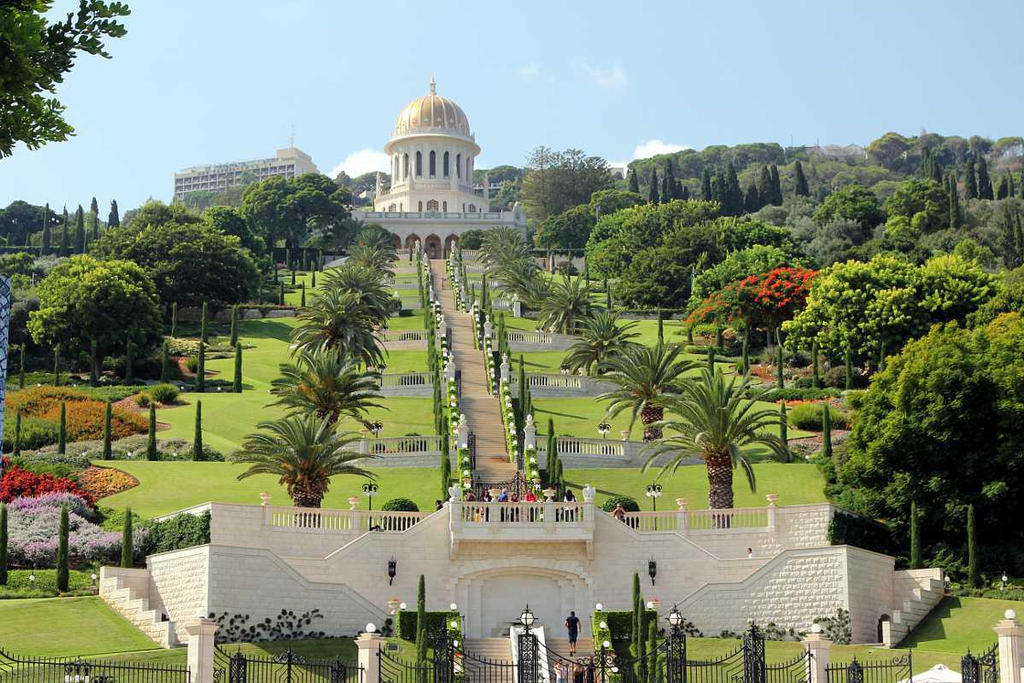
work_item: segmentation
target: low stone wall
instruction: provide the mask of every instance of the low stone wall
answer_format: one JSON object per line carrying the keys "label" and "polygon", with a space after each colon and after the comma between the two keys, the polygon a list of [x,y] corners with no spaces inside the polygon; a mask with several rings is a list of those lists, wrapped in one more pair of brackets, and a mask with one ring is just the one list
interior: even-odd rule
{"label": "low stone wall", "polygon": [[526,332],[515,330],[507,330],[507,336],[511,352],[568,350],[577,339],[572,335],[552,334],[544,332]]}
{"label": "low stone wall", "polygon": [[[527,380],[532,395],[537,398],[588,397],[595,397],[613,389],[615,385],[610,382],[587,376],[555,373],[527,373]],[[518,391],[518,376],[513,374],[510,378],[510,391],[515,395]]]}

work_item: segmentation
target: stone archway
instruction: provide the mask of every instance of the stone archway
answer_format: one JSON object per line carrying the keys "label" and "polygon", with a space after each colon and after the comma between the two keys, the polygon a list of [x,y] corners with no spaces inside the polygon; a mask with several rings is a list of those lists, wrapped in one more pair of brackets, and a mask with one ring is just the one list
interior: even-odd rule
{"label": "stone archway", "polygon": [[446,237],[444,244],[444,256],[447,257],[452,251],[458,243],[458,236],[453,234]]}
{"label": "stone archway", "polygon": [[415,234],[410,234],[412,235],[407,236],[405,240],[405,248],[414,247],[417,241],[420,241],[419,237]]}
{"label": "stone archway", "polygon": [[397,250],[402,248],[402,241],[400,236],[393,232],[391,236],[394,248]]}
{"label": "stone archway", "polygon": [[442,258],[442,246],[440,237],[435,234],[430,234],[426,239],[424,243],[424,249],[429,259]]}

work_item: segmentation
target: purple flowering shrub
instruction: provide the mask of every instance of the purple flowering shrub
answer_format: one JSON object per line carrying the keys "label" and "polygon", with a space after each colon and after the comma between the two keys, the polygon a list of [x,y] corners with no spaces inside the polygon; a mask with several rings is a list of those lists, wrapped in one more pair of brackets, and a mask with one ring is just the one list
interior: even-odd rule
{"label": "purple flowering shrub", "polygon": [[[12,566],[29,567],[50,567],[55,565],[61,505],[67,504],[69,508],[69,555],[71,564],[76,566],[93,563],[110,563],[119,560],[122,533],[115,531],[106,531],[95,523],[96,514],[81,497],[67,493],[50,493],[34,498],[17,498],[8,505],[8,522],[9,530],[8,559]],[[133,533],[133,546],[138,553],[145,546],[147,533],[143,528]]]}

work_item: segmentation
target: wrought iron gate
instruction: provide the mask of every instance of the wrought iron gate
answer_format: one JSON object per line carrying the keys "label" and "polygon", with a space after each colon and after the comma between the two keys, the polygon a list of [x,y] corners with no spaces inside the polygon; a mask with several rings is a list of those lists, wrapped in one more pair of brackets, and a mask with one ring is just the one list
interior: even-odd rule
{"label": "wrought iron gate", "polygon": [[847,663],[840,663],[830,664],[826,670],[827,683],[894,683],[911,678],[913,666],[912,657],[912,651],[908,650],[906,654],[897,656],[890,659],[861,662],[855,658]]}
{"label": "wrought iron gate", "polygon": [[969,650],[961,659],[962,683],[998,683],[999,675],[998,642],[988,650],[979,656],[972,655]]}
{"label": "wrought iron gate", "polygon": [[280,653],[265,655],[245,654],[239,650],[230,653],[218,647],[215,652],[215,671],[219,680],[228,683],[363,683],[363,672],[358,663],[339,658],[331,659],[312,659],[296,654],[290,649]]}
{"label": "wrought iron gate", "polygon": [[190,683],[190,672],[186,665],[170,665],[120,660],[88,659],[61,657],[54,658],[19,656],[0,651],[0,681],[25,681],[35,683],[59,683],[71,681],[85,681],[91,683]]}
{"label": "wrought iron gate", "polygon": [[509,497],[516,496],[520,502],[532,487],[532,483],[525,477],[521,471],[517,471],[511,479],[499,482],[474,482],[474,492],[478,500],[482,500],[485,494],[492,489],[499,491],[506,490]]}

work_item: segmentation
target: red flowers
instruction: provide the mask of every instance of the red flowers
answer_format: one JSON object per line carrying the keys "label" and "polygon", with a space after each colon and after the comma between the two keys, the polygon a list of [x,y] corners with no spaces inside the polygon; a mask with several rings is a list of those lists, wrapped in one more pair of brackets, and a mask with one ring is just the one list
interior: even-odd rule
{"label": "red flowers", "polygon": [[0,480],[0,502],[7,503],[19,497],[34,497],[53,492],[68,492],[79,496],[86,500],[91,506],[94,502],[93,497],[82,489],[76,482],[66,478],[59,478],[49,474],[36,474],[17,465],[9,466],[9,459],[5,457],[3,476]]}
{"label": "red flowers", "polygon": [[764,326],[772,330],[785,320],[792,318],[804,305],[812,283],[819,271],[804,268],[783,266],[766,273],[748,276],[728,285],[724,289],[709,296],[689,317],[688,322],[728,322],[738,319],[744,320],[749,327]]}

